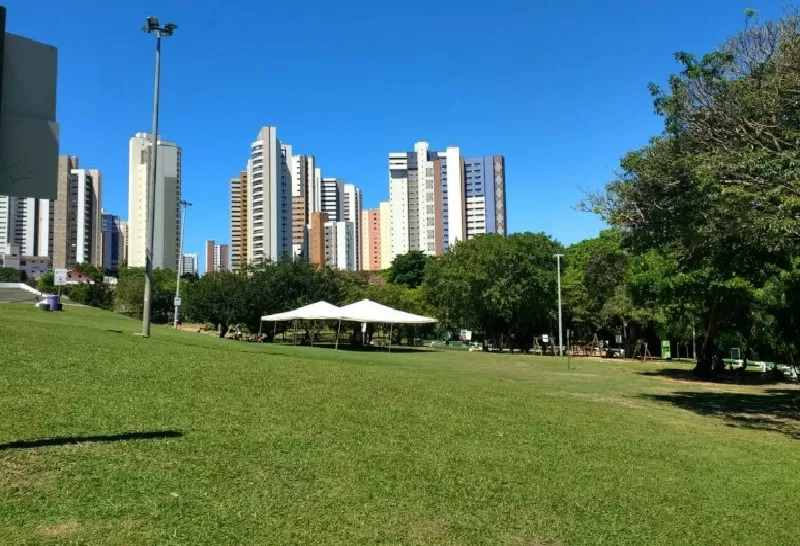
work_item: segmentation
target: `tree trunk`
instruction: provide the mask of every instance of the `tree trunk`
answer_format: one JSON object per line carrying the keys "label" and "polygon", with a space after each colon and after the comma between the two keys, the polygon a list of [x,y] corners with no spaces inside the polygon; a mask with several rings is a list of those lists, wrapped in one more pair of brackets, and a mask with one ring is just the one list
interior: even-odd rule
{"label": "tree trunk", "polygon": [[708,325],[705,338],[700,351],[700,356],[694,369],[694,373],[705,375],[710,375],[712,371],[712,359],[714,355],[716,337],[718,332],[718,322],[721,304],[718,297],[715,292],[709,314]]}

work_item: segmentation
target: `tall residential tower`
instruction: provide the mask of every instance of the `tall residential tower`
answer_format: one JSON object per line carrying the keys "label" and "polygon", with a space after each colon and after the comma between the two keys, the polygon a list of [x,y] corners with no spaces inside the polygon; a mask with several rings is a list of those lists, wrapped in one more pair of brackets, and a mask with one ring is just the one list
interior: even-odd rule
{"label": "tall residential tower", "polygon": [[230,207],[231,237],[230,252],[231,266],[234,271],[238,270],[247,263],[248,241],[248,207],[247,194],[248,190],[247,183],[247,171],[241,171],[238,177],[230,179]]}
{"label": "tall residential tower", "polygon": [[260,130],[250,148],[250,158],[247,165],[247,263],[260,263],[264,261],[276,261],[292,252],[292,197],[291,146],[283,144],[277,139],[276,127],[266,126]]}
{"label": "tall residential tower", "polygon": [[[179,259],[180,235],[181,163],[181,148],[174,143],[165,141],[159,139],[157,143],[157,170],[155,184],[155,210],[153,260],[153,268],[165,268],[177,271]],[[129,187],[128,220],[129,224],[128,243],[128,265],[132,267],[146,267],[147,184],[150,170],[149,163],[151,140],[149,133],[138,133],[129,141]]]}
{"label": "tall residential tower", "polygon": [[390,214],[390,259],[413,250],[418,250],[430,255],[440,255],[457,241],[468,239],[483,233],[495,233],[506,234],[505,207],[505,167],[503,155],[463,158],[458,147],[450,146],[443,152],[430,151],[427,142],[417,142],[413,152],[389,153]]}

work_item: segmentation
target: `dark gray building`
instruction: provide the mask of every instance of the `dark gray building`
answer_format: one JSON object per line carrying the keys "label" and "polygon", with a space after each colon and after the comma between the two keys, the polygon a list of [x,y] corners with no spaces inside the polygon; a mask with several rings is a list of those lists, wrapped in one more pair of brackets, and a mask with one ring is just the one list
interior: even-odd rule
{"label": "dark gray building", "polygon": [[0,97],[0,195],[46,199],[55,199],[57,194],[59,139],[59,129],[56,117],[57,48],[30,39],[5,32],[6,20],[6,9],[0,6]]}

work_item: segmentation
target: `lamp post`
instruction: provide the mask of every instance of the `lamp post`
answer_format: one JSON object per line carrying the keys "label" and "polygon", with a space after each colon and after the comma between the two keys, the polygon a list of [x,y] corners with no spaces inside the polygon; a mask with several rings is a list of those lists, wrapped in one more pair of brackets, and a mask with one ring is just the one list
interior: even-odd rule
{"label": "lamp post", "polygon": [[559,356],[563,357],[562,327],[562,312],[561,293],[560,270],[560,259],[564,257],[564,254],[555,254],[554,256],[557,261],[557,275],[558,297],[558,316],[559,338]]}
{"label": "lamp post", "polygon": [[185,230],[186,212],[187,208],[193,205],[189,202],[181,199],[179,203],[183,206],[183,214],[181,222],[181,234],[179,244],[179,248],[178,257],[179,257],[177,278],[176,283],[176,293],[174,301],[175,310],[174,311],[174,326],[177,330],[179,313],[181,304],[180,293],[180,283],[183,267],[183,243]]}
{"label": "lamp post", "polygon": [[160,65],[161,36],[172,36],[177,26],[171,23],[161,26],[157,18],[152,16],[147,18],[146,25],[142,28],[145,32],[156,35],[155,77],[153,111],[153,123],[150,150],[150,171],[147,182],[146,235],[146,264],[143,309],[143,324],[142,337],[150,337],[150,331],[152,290],[153,250],[154,242],[155,204],[155,193],[157,166],[158,119],[159,107]]}

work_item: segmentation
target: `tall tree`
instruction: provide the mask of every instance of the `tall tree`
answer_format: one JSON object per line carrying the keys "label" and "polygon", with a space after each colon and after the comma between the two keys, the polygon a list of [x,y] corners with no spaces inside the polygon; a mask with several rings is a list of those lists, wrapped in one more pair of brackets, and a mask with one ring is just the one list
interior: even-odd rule
{"label": "tall tree", "polygon": [[616,301],[615,297],[625,283],[629,257],[621,246],[622,236],[617,230],[608,230],[603,232],[596,238],[583,240],[570,246],[565,253],[564,268],[562,282],[564,305],[575,324],[584,330],[584,334],[594,333],[600,330],[614,330],[623,322],[627,311],[624,300]]}
{"label": "tall tree", "polygon": [[388,273],[388,282],[413,288],[420,286],[424,279],[426,266],[433,259],[421,251],[414,250],[405,254],[399,255],[394,258]]}
{"label": "tall tree", "polygon": [[511,340],[510,344],[523,349],[531,346],[534,334],[551,331],[556,309],[556,263],[553,255],[562,251],[562,246],[544,234],[524,233],[504,237],[493,234],[483,235],[470,240],[457,242],[438,260],[429,265],[424,286],[429,300],[437,311],[437,318],[447,326],[467,328],[481,332],[497,346]]}
{"label": "tall tree", "polygon": [[664,133],[645,147],[624,156],[618,178],[609,183],[604,194],[590,196],[584,205],[624,231],[626,244],[639,254],[655,249],[674,258],[679,271],[691,286],[704,288],[694,301],[704,305],[706,330],[698,371],[708,372],[721,320],[740,301],[743,291],[750,294],[765,282],[776,266],[784,266],[795,250],[800,210],[800,101],[800,18],[792,11],[778,21],[759,24],[749,12],[747,28],[718,50],[699,59],[687,53],[675,54],[684,69],[670,78],[667,91],[651,84],[657,113],[664,117]]}

